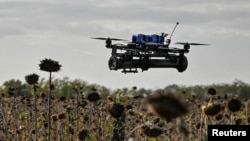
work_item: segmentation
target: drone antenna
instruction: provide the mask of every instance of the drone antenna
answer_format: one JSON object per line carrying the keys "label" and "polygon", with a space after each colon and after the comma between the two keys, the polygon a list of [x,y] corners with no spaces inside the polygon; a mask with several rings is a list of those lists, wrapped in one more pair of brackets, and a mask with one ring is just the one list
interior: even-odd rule
{"label": "drone antenna", "polygon": [[177,22],[170,36],[170,41],[171,39],[171,38],[176,28],[179,23],[180,22]]}

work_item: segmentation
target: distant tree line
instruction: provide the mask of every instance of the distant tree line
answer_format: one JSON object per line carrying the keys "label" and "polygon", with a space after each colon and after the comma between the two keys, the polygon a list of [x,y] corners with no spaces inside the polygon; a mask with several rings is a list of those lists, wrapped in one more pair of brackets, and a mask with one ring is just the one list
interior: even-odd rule
{"label": "distant tree line", "polygon": [[[53,96],[58,97],[64,96],[67,97],[72,97],[81,89],[86,93],[95,90],[97,90],[102,93],[103,97],[109,95],[110,91],[108,88],[101,86],[97,84],[90,84],[85,81],[79,79],[71,80],[70,81],[68,77],[63,77],[65,78],[57,79],[52,79],[52,86],[54,87],[53,92]],[[5,81],[0,87],[0,92],[2,96],[19,96],[32,97],[32,92],[31,94],[33,87],[28,84],[16,79],[10,79],[12,80]],[[40,94],[42,93],[47,94],[49,90],[49,80],[45,80],[45,78],[41,78],[37,84],[36,85]]]}
{"label": "distant tree line", "polygon": [[[96,84],[91,84],[86,81],[78,79],[71,80],[67,77],[63,77],[65,78],[52,79],[52,84],[54,88],[53,91],[53,96],[58,97],[64,96],[67,97],[73,97],[81,89],[85,94],[89,93],[93,91],[98,91],[101,96],[104,97],[111,95],[122,93],[123,95],[134,96],[141,96],[150,95],[154,90],[152,89],[138,88],[135,86],[131,88],[125,88],[127,87],[122,88],[112,89]],[[207,90],[210,88],[214,88],[216,90],[217,96],[228,96],[237,95],[240,99],[245,99],[250,97],[250,84],[249,84],[237,79],[230,84],[223,83],[223,84],[200,85],[188,86],[178,85],[174,84],[165,86],[162,90],[173,90],[180,94],[187,95],[187,96],[191,95],[195,95],[200,98],[206,98],[207,94]],[[6,81],[0,86],[0,91],[1,95],[0,97],[15,96],[19,96],[32,97],[32,87],[28,84],[20,80],[14,79]],[[48,82],[45,78],[41,78],[37,84],[39,94],[40,93],[48,93],[49,87]]]}

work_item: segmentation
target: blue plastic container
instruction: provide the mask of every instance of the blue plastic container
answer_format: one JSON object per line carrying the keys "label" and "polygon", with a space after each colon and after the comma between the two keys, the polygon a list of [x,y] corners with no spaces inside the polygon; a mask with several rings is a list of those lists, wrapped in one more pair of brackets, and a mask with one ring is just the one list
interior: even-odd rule
{"label": "blue plastic container", "polygon": [[159,41],[159,36],[155,34],[152,34],[151,37],[152,42],[154,43],[158,43]]}
{"label": "blue plastic container", "polygon": [[152,34],[151,37],[153,43],[158,43],[162,44],[164,41],[164,37],[163,36],[155,35],[157,34]]}
{"label": "blue plastic container", "polygon": [[164,37],[163,36],[159,36],[159,43],[162,44],[163,44],[164,40]]}
{"label": "blue plastic container", "polygon": [[132,42],[137,42],[137,35],[133,35],[132,38]]}
{"label": "blue plastic container", "polygon": [[145,42],[146,35],[142,34],[138,34],[137,39],[137,41],[135,42],[140,43]]}
{"label": "blue plastic container", "polygon": [[149,35],[145,35],[145,42],[151,42],[151,36]]}

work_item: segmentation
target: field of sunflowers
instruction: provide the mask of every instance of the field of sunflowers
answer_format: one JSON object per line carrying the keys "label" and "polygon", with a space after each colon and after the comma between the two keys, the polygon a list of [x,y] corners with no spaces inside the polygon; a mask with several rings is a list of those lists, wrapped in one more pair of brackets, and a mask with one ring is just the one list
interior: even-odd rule
{"label": "field of sunflowers", "polygon": [[[67,79],[55,79],[51,77],[52,72],[54,73],[60,70],[61,65],[57,62],[50,59],[41,60],[40,69],[49,72],[49,81],[40,80],[38,75],[33,73],[25,76],[26,84],[16,80],[7,81],[4,85],[0,87],[0,141],[207,141],[207,129],[208,125],[246,125],[250,123],[250,101],[246,93],[249,89],[249,85],[244,83],[238,82],[235,88],[223,86],[223,90],[221,86],[187,87],[178,87],[175,85],[160,89],[154,90],[138,89],[136,86],[132,88],[123,88],[111,90],[99,85],[90,85],[80,80],[70,81]],[[239,94],[240,89],[243,94]]]}

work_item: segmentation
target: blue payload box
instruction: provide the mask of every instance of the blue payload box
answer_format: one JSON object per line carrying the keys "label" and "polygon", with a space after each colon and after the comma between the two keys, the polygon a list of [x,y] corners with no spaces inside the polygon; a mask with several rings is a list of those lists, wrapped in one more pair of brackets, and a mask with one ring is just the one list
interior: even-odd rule
{"label": "blue payload box", "polygon": [[132,42],[140,43],[147,42],[151,42],[151,35],[139,34],[137,35],[133,35],[132,38]]}
{"label": "blue payload box", "polygon": [[137,34],[139,35],[133,35],[132,38],[132,42],[141,43],[145,42],[148,43],[146,42],[160,43],[160,44],[164,42],[164,38],[165,37],[154,34],[150,35],[141,34]]}
{"label": "blue payload box", "polygon": [[159,43],[162,44],[163,44],[164,40],[164,37],[163,36],[159,36]]}
{"label": "blue payload box", "polygon": [[157,34],[152,34],[151,37],[152,42],[155,43],[163,43],[164,41],[164,37],[163,36],[155,35]]}
{"label": "blue payload box", "polygon": [[146,35],[142,34],[138,34],[137,39],[137,41],[135,42],[140,43],[145,42]]}
{"label": "blue payload box", "polygon": [[137,35],[133,35],[132,38],[132,42],[137,42]]}
{"label": "blue payload box", "polygon": [[151,42],[151,36],[149,35],[145,35],[145,42]]}

